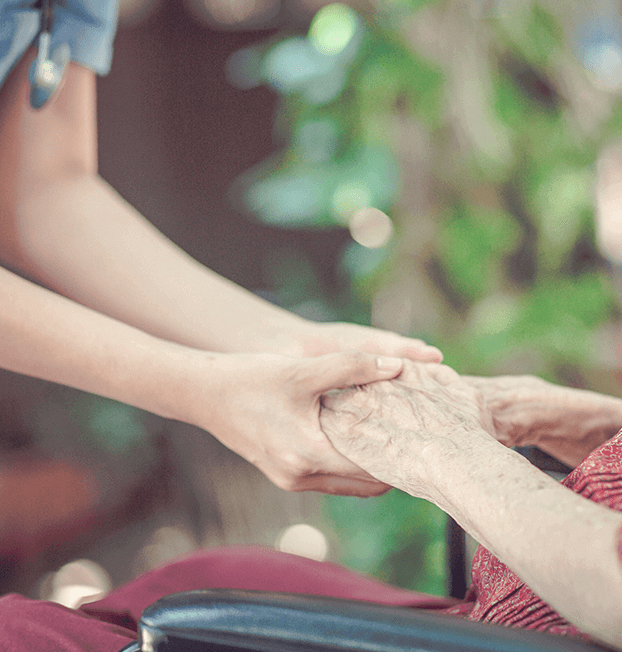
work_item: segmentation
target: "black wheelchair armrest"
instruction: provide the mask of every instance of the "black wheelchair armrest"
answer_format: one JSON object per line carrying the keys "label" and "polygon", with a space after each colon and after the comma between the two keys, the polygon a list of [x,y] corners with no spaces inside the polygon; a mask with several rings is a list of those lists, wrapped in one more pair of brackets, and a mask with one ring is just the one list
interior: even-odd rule
{"label": "black wheelchair armrest", "polygon": [[363,602],[301,595],[217,589],[173,594],[157,601],[144,611],[139,628],[140,642],[125,647],[125,652],[227,652],[247,650],[262,652],[486,652],[594,652],[603,648],[562,637],[506,627],[468,621],[461,618],[420,610],[401,607],[388,607]]}

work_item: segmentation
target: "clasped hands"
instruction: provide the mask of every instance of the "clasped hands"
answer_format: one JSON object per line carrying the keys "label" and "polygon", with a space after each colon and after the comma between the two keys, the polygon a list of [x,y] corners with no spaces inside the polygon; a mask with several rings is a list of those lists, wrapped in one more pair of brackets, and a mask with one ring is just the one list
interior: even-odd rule
{"label": "clasped hands", "polygon": [[450,367],[440,364],[405,361],[401,374],[393,379],[331,392],[323,396],[320,417],[321,428],[337,451],[381,482],[401,489],[415,496],[438,502],[435,487],[449,455],[454,462],[463,455],[465,460],[482,445],[482,451],[490,451],[490,443],[494,440],[508,446],[525,444],[539,416],[537,407],[550,401],[558,401],[566,390],[531,376],[488,378],[462,377]]}
{"label": "clasped hands", "polygon": [[[274,352],[214,356],[209,368],[221,400],[215,403],[201,394],[202,380],[193,384],[200,392],[189,397],[194,413],[183,418],[215,434],[223,443],[259,468],[276,485],[292,492],[309,490],[342,495],[376,496],[395,486],[406,489],[406,483],[421,485],[409,491],[425,497],[425,487],[433,485],[430,474],[446,453],[455,455],[484,441],[513,446],[536,442],[527,441],[542,415],[542,400],[550,398],[565,409],[575,398],[560,400],[556,393],[578,391],[558,388],[534,377],[465,378],[440,363],[441,352],[417,340],[351,324],[315,324],[304,328],[302,336],[291,329],[292,350],[279,346]],[[547,433],[552,420],[548,416]]]}

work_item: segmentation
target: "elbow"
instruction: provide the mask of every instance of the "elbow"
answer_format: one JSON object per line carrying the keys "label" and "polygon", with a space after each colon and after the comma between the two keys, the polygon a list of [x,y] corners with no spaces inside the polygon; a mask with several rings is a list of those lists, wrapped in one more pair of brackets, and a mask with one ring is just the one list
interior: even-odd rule
{"label": "elbow", "polygon": [[56,204],[60,203],[62,209],[64,200],[67,196],[67,188],[81,183],[89,175],[78,175],[69,183],[57,179],[49,179],[44,182],[40,179],[38,183],[33,183],[28,192],[23,192],[17,201],[7,200],[4,194],[0,192],[0,264],[18,273],[39,281],[45,280],[42,274],[41,265],[47,258],[55,256],[55,250],[59,245],[55,233],[58,229]]}
{"label": "elbow", "polygon": [[[16,66],[10,78],[0,90],[0,212],[0,256],[5,263],[12,264],[21,256],[20,232],[25,218],[32,214],[31,206],[42,204],[38,199],[57,184],[78,178],[97,175],[97,136],[95,116],[95,76],[93,72],[76,64],[69,64],[64,85],[56,98],[41,111],[33,111],[28,104],[29,92],[28,70],[35,53],[32,47]],[[43,211],[41,220],[46,219]]]}

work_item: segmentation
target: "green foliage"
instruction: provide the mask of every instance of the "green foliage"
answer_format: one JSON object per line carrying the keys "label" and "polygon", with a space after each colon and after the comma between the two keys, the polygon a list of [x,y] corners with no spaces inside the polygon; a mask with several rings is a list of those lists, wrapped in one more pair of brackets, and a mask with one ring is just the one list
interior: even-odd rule
{"label": "green foliage", "polygon": [[297,138],[294,146],[296,150],[289,163],[281,167],[278,173],[269,166],[254,171],[246,180],[248,187],[246,193],[247,204],[262,221],[285,228],[332,228],[343,225],[350,214],[359,208],[372,205],[382,208],[388,208],[397,191],[397,173],[394,162],[386,148],[370,145],[351,148],[336,160],[322,161],[333,147],[330,133],[331,123],[327,121],[311,120],[299,126],[296,132]]}
{"label": "green foliage", "polygon": [[475,211],[468,205],[449,209],[439,237],[438,254],[452,288],[469,302],[473,302],[489,294],[495,284],[495,274],[502,260],[515,249],[518,243],[519,230],[514,220],[502,211]]}
{"label": "green foliage", "polygon": [[148,415],[140,410],[119,402],[59,385],[48,385],[45,393],[28,412],[26,420],[28,428],[35,434],[38,446],[52,456],[58,455],[96,460],[104,468],[108,465],[113,465],[116,473],[134,473],[138,478],[156,463],[158,452],[154,444]]}
{"label": "green foliage", "polygon": [[123,455],[140,449],[149,439],[148,432],[142,420],[142,415],[141,411],[123,403],[84,393],[79,396],[73,406],[75,416],[82,424],[82,430],[92,444],[117,456]]}
{"label": "green foliage", "polygon": [[[264,59],[263,81],[278,89],[282,99],[275,126],[288,143],[283,152],[246,176],[241,185],[249,206],[259,219],[286,228],[345,229],[354,210],[371,205],[389,212],[400,238],[373,249],[352,241],[339,264],[353,288],[348,296],[311,284],[304,263],[289,268],[284,304],[294,308],[305,301],[288,301],[296,282],[335,318],[369,318],[369,303],[381,283],[385,292],[416,275],[425,276],[435,292],[426,292],[423,284],[413,284],[413,335],[428,333],[445,354],[445,360],[461,372],[487,374],[529,372],[560,382],[595,365],[594,335],[617,309],[605,267],[594,244],[594,169],[599,150],[622,133],[620,101],[591,86],[575,55],[571,35],[578,32],[579,0],[562,4],[547,0],[476,3],[470,4],[457,1],[392,0],[379,3],[377,14],[364,20],[339,5],[330,5],[314,22],[309,36],[288,36],[257,50]],[[442,593],[444,518],[435,508],[396,491],[378,500],[327,499],[327,510],[338,527],[344,562],[400,585]],[[340,31],[339,49],[318,54],[316,45],[333,26]],[[330,15],[342,23],[331,26]]]}
{"label": "green foliage", "polygon": [[444,594],[446,580],[444,571],[446,519],[443,514],[431,504],[395,490],[377,499],[330,497],[325,498],[325,509],[328,520],[338,524],[338,540],[341,545],[340,558],[343,563],[356,570],[373,575],[384,581],[403,587],[440,595]]}

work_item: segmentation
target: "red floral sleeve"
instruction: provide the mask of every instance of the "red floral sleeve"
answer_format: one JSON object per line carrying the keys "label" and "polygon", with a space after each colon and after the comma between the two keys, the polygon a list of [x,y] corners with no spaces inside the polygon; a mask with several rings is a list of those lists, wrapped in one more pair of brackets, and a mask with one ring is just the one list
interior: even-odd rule
{"label": "red floral sleeve", "polygon": [[622,429],[619,433],[595,450],[564,480],[563,484],[575,492],[597,503],[602,504],[614,510],[622,512]]}

